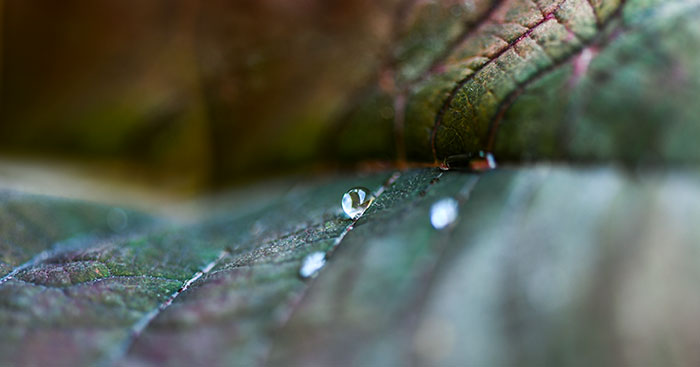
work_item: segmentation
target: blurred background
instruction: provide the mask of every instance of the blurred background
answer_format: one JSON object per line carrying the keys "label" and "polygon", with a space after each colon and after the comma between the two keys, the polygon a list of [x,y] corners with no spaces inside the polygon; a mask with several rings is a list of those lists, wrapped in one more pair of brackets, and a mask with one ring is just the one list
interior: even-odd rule
{"label": "blurred background", "polygon": [[316,153],[319,138],[342,109],[344,99],[367,81],[381,61],[380,49],[387,42],[396,0],[285,1],[281,0],[163,0],[157,1],[119,0],[111,1],[71,0],[52,2],[36,0],[0,1],[0,169],[5,183],[26,173],[32,166],[41,168],[37,171],[65,173],[73,169],[89,176],[152,187],[161,192],[188,193],[305,167]]}

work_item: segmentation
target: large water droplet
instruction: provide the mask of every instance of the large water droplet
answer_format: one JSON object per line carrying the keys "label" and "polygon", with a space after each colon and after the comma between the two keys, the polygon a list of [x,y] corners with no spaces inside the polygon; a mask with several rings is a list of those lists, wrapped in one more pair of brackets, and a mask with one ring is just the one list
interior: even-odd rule
{"label": "large water droplet", "polygon": [[343,196],[342,201],[342,206],[343,210],[350,218],[355,219],[359,218],[370,205],[371,205],[375,198],[368,188],[360,187],[355,187],[346,192]]}
{"label": "large water droplet", "polygon": [[299,271],[299,275],[303,278],[308,278],[313,276],[325,265],[326,261],[326,253],[319,251],[308,254],[303,260],[301,267]]}
{"label": "large water droplet", "polygon": [[452,198],[445,198],[436,202],[431,206],[430,213],[430,220],[433,227],[439,230],[444,229],[455,221],[458,215],[458,201]]}

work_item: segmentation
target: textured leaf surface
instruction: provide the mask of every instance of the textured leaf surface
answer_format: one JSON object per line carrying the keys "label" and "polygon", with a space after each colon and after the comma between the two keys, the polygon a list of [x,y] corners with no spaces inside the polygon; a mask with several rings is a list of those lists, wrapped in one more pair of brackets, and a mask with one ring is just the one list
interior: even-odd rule
{"label": "textured leaf surface", "polygon": [[[371,84],[340,126],[335,151],[348,159],[368,156],[442,162],[447,157],[458,155],[474,156],[480,151],[492,151],[502,160],[555,159],[696,162],[698,157],[687,136],[696,136],[699,112],[692,101],[700,97],[698,53],[700,30],[695,20],[700,4],[693,0],[652,1],[646,0],[495,0],[466,2],[462,6],[446,2],[418,3],[411,8],[403,38],[399,37],[395,51],[396,57],[376,84]],[[441,26],[427,27],[425,17],[440,21]]]}
{"label": "textured leaf surface", "polygon": [[[0,365],[130,366],[255,365],[638,365],[647,363],[697,365],[698,258],[700,177],[692,170],[630,170],[611,165],[584,167],[548,165],[507,167],[480,175],[425,169],[315,179],[309,184],[290,178],[286,190],[245,190],[217,203],[217,214],[188,224],[120,208],[9,192],[0,195]],[[610,0],[496,0],[457,2],[402,2],[387,62],[338,128],[334,149],[345,157],[406,157],[413,160],[440,160],[453,155],[472,156],[480,150],[493,150],[498,158],[517,160],[541,159],[697,162],[700,29],[692,16],[698,12],[698,1]],[[356,223],[343,216],[338,202],[347,188],[364,185],[382,194]],[[444,196],[459,200],[460,220],[441,232],[430,226],[430,205]],[[317,278],[305,280],[297,276],[303,257],[314,251],[326,251],[330,260]]]}
{"label": "textured leaf surface", "polygon": [[[267,200],[270,204],[258,209],[232,207],[227,213],[186,228],[127,212],[129,233],[76,237],[103,224],[109,209],[88,204],[40,199],[46,204],[36,208],[37,198],[5,193],[2,209],[15,225],[48,226],[53,220],[41,217],[45,209],[67,219],[66,206],[82,221],[95,220],[71,233],[44,234],[27,264],[0,283],[0,364],[105,365],[270,365],[429,364],[635,364],[651,360],[696,363],[693,345],[698,328],[692,316],[700,303],[694,291],[698,276],[697,245],[700,234],[693,224],[699,216],[700,178],[693,172],[632,174],[609,167],[574,169],[552,166],[535,166],[476,175],[427,169],[403,172],[354,225],[340,214],[339,198],[347,188],[359,184],[377,189],[391,176],[391,172],[364,177],[339,177],[302,185]],[[430,204],[445,195],[459,199],[460,220],[446,230],[436,231],[429,223]],[[297,276],[302,257],[314,250],[328,251],[331,260],[315,280],[302,280]],[[3,243],[18,240],[17,234],[3,230]],[[10,268],[27,259],[6,261]]]}

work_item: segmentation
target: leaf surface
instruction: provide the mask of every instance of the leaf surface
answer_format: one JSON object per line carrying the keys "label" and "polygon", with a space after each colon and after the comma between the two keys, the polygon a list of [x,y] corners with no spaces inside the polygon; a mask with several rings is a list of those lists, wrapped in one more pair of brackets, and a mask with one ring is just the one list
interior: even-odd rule
{"label": "leaf surface", "polygon": [[[269,206],[247,213],[243,207],[185,228],[160,223],[143,233],[82,240],[69,248],[57,248],[37,258],[0,284],[0,322],[3,326],[1,364],[120,365],[174,365],[401,364],[417,361],[422,364],[527,364],[589,362],[595,364],[677,359],[695,362],[687,334],[698,330],[688,315],[700,302],[692,293],[698,276],[696,250],[700,234],[692,224],[698,218],[700,178],[693,171],[635,176],[611,167],[573,169],[560,166],[536,166],[528,168],[504,169],[480,175],[424,169],[403,172],[355,224],[340,213],[339,198],[347,188],[359,184],[378,189],[392,174],[388,172],[365,177],[339,177],[299,186],[270,200]],[[456,224],[440,232],[430,225],[430,206],[445,195],[458,199],[460,216]],[[304,255],[316,250],[329,253],[329,262],[316,279],[300,279],[298,272]],[[24,205],[22,197],[15,194],[13,212]],[[670,354],[659,352],[673,345],[681,345]],[[75,209],[92,208],[92,204],[73,204]],[[665,330],[664,339],[657,339],[659,328]]]}
{"label": "leaf surface", "polygon": [[[698,364],[697,345],[698,230],[700,177],[692,169],[633,170],[603,163],[585,167],[575,162],[603,161],[696,163],[697,158],[700,27],[692,18],[700,9],[698,1],[608,0],[507,0],[460,2],[401,2],[389,54],[373,82],[363,89],[329,142],[341,158],[397,158],[439,162],[454,155],[472,157],[482,150],[493,151],[500,160],[563,160],[566,164],[513,165],[479,175],[431,168],[314,178],[311,182],[289,177],[285,190],[242,190],[216,204],[221,210],[188,224],[123,208],[3,191],[0,200],[0,365],[132,366],[253,365],[506,365],[581,364],[585,365]],[[339,207],[342,193],[358,184],[376,191],[378,198],[356,222],[346,218]],[[430,224],[431,206],[445,196],[458,200],[459,220],[442,231]],[[325,251],[329,261],[316,278],[301,279],[298,272],[306,254]]]}
{"label": "leaf surface", "polygon": [[[697,49],[700,33],[694,18],[700,5],[697,1],[596,0],[504,0],[466,2],[470,11],[451,4],[441,28],[433,27],[428,32],[420,21],[423,13],[442,13],[423,9],[448,6],[449,2],[414,5],[415,21],[407,26],[405,39],[398,39],[395,53],[399,55],[388,67],[387,76],[372,84],[342,121],[335,150],[342,157],[355,160],[366,156],[440,162],[451,156],[464,155],[475,158],[480,151],[494,152],[501,160],[524,161],[539,159],[562,159],[592,161],[633,161],[697,162],[697,155],[686,137],[694,136],[699,114],[692,102],[700,96]],[[412,46],[423,52],[408,53]],[[432,42],[436,37],[450,42]],[[455,32],[447,24],[461,30]]]}

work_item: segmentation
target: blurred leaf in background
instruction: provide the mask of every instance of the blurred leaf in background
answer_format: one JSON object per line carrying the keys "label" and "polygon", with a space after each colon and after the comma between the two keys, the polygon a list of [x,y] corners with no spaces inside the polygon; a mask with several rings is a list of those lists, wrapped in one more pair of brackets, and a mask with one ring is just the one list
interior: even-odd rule
{"label": "blurred leaf in background", "polygon": [[0,149],[5,155],[66,158],[87,163],[122,164],[155,176],[163,175],[187,187],[240,180],[248,175],[275,172],[307,162],[315,154],[314,147],[327,121],[339,108],[342,99],[367,79],[377,66],[379,49],[386,41],[394,11],[392,2],[347,0],[332,3],[310,0],[291,3],[283,1],[108,1],[71,0],[58,3],[31,0],[4,2],[3,19],[2,104],[0,111]]}

